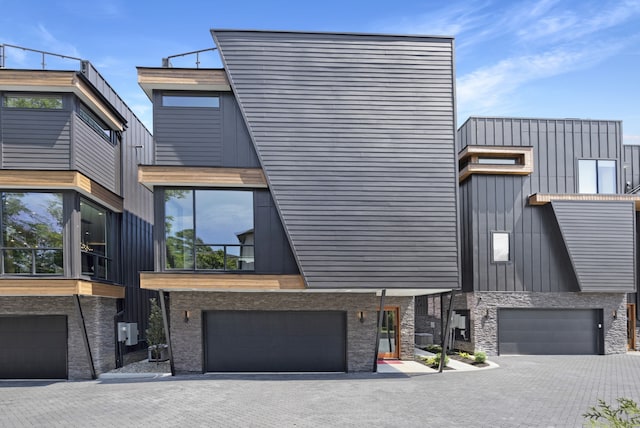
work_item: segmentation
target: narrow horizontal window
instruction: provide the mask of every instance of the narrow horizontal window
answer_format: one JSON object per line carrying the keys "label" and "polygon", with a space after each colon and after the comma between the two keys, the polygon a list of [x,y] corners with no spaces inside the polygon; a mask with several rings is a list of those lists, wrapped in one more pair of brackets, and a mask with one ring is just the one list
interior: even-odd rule
{"label": "narrow horizontal window", "polygon": [[492,262],[506,262],[510,261],[510,234],[507,232],[492,232]]}
{"label": "narrow horizontal window", "polygon": [[115,132],[110,128],[84,105],[81,105],[79,108],[77,113],[80,118],[99,135],[107,141],[115,144]]}
{"label": "narrow horizontal window", "polygon": [[215,96],[200,96],[192,95],[194,96],[178,95],[163,95],[162,100],[162,105],[165,107],[186,107],[209,108],[219,108],[219,97]]}
{"label": "narrow horizontal window", "polygon": [[4,107],[13,108],[38,109],[63,109],[63,103],[62,96],[43,96],[11,95],[9,96],[5,96],[3,102]]}
{"label": "narrow horizontal window", "polygon": [[479,157],[477,160],[478,165],[479,164],[505,165],[517,165],[522,163],[520,157]]}

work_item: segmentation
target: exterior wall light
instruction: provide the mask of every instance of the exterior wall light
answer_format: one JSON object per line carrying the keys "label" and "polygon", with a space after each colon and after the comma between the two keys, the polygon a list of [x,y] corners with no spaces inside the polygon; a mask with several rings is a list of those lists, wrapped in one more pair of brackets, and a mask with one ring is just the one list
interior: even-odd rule
{"label": "exterior wall light", "polygon": [[364,311],[358,311],[357,313],[357,317],[360,322],[363,323],[364,323],[365,315]]}
{"label": "exterior wall light", "polygon": [[190,316],[190,311],[186,310],[184,312],[184,322],[187,323],[189,322]]}
{"label": "exterior wall light", "polygon": [[613,310],[612,313],[612,317],[613,319],[617,319],[617,310]]}

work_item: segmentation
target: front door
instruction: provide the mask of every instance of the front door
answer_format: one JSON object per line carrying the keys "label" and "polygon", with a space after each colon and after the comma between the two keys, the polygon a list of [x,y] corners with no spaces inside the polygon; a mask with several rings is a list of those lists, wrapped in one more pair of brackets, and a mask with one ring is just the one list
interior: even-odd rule
{"label": "front door", "polygon": [[627,320],[628,324],[627,328],[628,336],[628,349],[635,350],[636,346],[636,304],[627,304]]}
{"label": "front door", "polygon": [[384,312],[383,310],[382,329],[380,335],[380,341],[378,353],[378,358],[398,359],[400,355],[399,352],[400,337],[399,332],[399,307],[385,307]]}

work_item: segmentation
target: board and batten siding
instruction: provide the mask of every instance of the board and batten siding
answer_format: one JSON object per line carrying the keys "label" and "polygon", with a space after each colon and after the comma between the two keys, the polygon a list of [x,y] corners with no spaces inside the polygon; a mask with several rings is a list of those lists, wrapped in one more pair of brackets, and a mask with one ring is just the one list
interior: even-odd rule
{"label": "board and batten siding", "polygon": [[[528,197],[535,193],[577,193],[577,160],[583,158],[613,159],[617,161],[618,178],[623,176],[621,125],[620,121],[601,121],[565,119],[487,118],[471,117],[458,129],[458,149],[462,150],[468,145],[511,146],[533,146],[534,171],[530,176],[486,175],[473,175],[461,183],[461,218],[464,223],[461,238],[464,261],[462,269],[465,290],[496,291],[574,292],[580,289],[553,210],[550,206],[528,206]],[[494,230],[511,232],[511,261],[507,263],[491,263],[491,234]],[[618,186],[624,186],[621,178]]]}
{"label": "board and batten siding", "polygon": [[66,170],[70,169],[71,123],[71,113],[68,109],[56,110],[45,110],[10,108],[0,107],[0,127],[2,147],[2,169],[25,169]]}
{"label": "board and batten siding", "polygon": [[154,117],[155,165],[198,166],[235,167],[259,167],[259,163],[247,129],[234,97],[231,93],[216,93],[220,98],[220,108],[186,107],[162,107],[162,91],[154,91]]}
{"label": "board and batten siding", "polygon": [[457,240],[455,134],[453,87],[453,41],[449,38],[346,34],[212,30],[231,84],[247,124],[285,229],[302,272],[309,288],[459,288]]}
{"label": "board and batten siding", "polygon": [[633,202],[551,201],[557,219],[577,277],[581,291],[596,292],[635,292],[635,208]]}

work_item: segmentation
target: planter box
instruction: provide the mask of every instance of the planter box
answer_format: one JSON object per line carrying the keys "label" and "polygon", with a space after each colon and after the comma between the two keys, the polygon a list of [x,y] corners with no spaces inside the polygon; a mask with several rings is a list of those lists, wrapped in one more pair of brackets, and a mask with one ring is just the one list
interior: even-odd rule
{"label": "planter box", "polygon": [[[161,362],[169,360],[168,345],[164,344],[160,345],[156,345],[148,347],[148,362]],[[159,358],[154,358],[156,352],[154,352],[158,347],[160,351],[159,354]]]}

